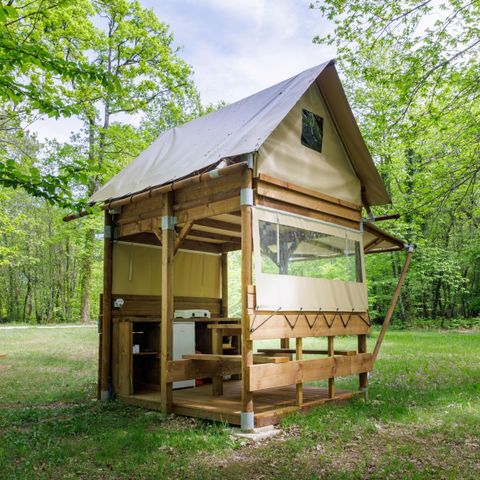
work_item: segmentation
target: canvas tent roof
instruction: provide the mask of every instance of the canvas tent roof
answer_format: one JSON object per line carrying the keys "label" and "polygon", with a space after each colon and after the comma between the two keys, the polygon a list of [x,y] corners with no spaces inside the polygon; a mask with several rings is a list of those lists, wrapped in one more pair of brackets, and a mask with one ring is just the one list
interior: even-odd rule
{"label": "canvas tent roof", "polygon": [[369,205],[378,205],[388,203],[390,199],[361,135],[348,103],[333,62],[333,60],[309,69],[295,76],[221,109],[164,132],[143,152],[131,163],[103,186],[90,199],[90,203],[99,202],[123,197],[177,180],[215,166],[224,159],[257,151],[262,144],[285,117],[315,80],[324,98],[355,171],[365,189],[365,196]]}

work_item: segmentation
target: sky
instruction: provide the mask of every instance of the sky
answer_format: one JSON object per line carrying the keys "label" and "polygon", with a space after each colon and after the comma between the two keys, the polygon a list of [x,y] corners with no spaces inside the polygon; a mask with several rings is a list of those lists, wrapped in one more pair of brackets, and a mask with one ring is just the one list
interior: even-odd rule
{"label": "sky", "polygon": [[[333,48],[313,44],[312,39],[315,35],[322,34],[330,27],[321,17],[319,11],[310,9],[308,0],[140,0],[141,5],[154,10],[159,19],[169,24],[177,45],[181,48],[179,55],[191,66],[194,72],[193,77],[204,103],[233,102],[281,81],[304,70],[334,57]],[[35,122],[29,129],[36,132],[40,140],[55,138],[60,141],[67,141],[72,131],[78,131],[82,125],[76,118],[58,120],[48,119]],[[136,124],[136,118],[121,118]]]}

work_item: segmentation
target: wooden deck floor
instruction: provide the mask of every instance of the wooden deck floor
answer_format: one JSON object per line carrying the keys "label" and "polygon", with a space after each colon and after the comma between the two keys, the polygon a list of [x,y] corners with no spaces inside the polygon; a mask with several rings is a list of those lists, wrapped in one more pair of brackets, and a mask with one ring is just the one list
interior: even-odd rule
{"label": "wooden deck floor", "polygon": [[[173,391],[173,412],[180,415],[202,418],[218,421],[225,421],[234,425],[240,425],[241,397],[241,381],[226,381],[224,385],[224,396],[212,396],[212,386],[209,384],[198,387],[178,390]],[[255,426],[259,427],[278,423],[283,415],[300,410],[295,404],[296,393],[295,386],[274,388],[254,393]],[[335,399],[328,399],[327,389],[310,386],[303,386],[304,400],[302,407],[302,411],[330,401],[340,402],[356,395],[360,392],[345,390],[337,390]],[[130,404],[152,409],[160,409],[160,392],[140,392],[130,396],[121,396],[120,399]]]}

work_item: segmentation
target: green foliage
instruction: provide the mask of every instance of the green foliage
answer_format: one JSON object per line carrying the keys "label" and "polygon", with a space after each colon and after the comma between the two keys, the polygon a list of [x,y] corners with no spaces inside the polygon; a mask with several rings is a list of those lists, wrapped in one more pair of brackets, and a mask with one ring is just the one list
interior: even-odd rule
{"label": "green foliage", "polygon": [[[97,293],[101,288],[102,242],[97,240],[87,252],[83,240],[86,229],[93,228],[99,231],[101,224],[94,215],[83,222],[71,222],[67,224],[61,221],[63,211],[31,196],[20,190],[0,189],[0,199],[2,206],[0,213],[0,323],[8,321],[33,323],[62,322],[70,322],[79,318],[80,310],[80,279],[82,271],[82,257],[88,254],[93,260],[92,284],[88,288]],[[91,314],[94,319],[98,314],[98,301],[94,301]]]}
{"label": "green foliage", "polygon": [[[152,135],[167,127],[173,126],[203,112],[196,90],[190,79],[191,68],[180,58],[168,25],[160,21],[151,10],[143,8],[138,2],[126,0],[51,0],[29,2],[25,4],[1,3],[0,34],[0,136],[0,184],[15,188],[21,187],[33,195],[44,198],[51,203],[79,210],[85,208],[87,199],[100,184],[119,170],[153,139]],[[71,149],[69,157],[64,150],[57,153],[62,157],[59,168],[48,168],[37,158],[32,158],[24,152],[24,126],[39,113],[57,117],[76,115],[85,122],[84,135],[75,136],[76,149]],[[140,116],[143,127],[139,131],[127,125],[133,115]]]}
{"label": "green foliage", "polygon": [[[478,193],[480,108],[478,100],[480,93],[480,43],[479,36],[480,4],[476,2],[417,0],[376,2],[372,0],[327,0],[311,4],[333,22],[333,31],[315,38],[315,42],[337,46],[339,66],[344,75],[348,94],[362,131],[392,198],[393,205],[389,209],[402,213],[402,220],[384,227],[410,241],[418,244],[407,286],[402,295],[397,318],[407,323],[416,317],[449,317],[478,315],[479,270],[478,227],[480,216]],[[375,317],[382,318],[388,306],[388,292],[392,291],[401,267],[401,259],[396,255],[368,259],[367,266],[371,296],[371,311]],[[387,209],[378,207],[376,214],[387,213]]]}
{"label": "green foliage", "polygon": [[[80,318],[86,322],[96,316],[101,258],[95,235],[101,221],[97,218],[83,220],[77,227],[62,225],[60,221],[66,209],[98,211],[88,204],[88,198],[105,182],[136,157],[163,130],[184,122],[206,111],[190,78],[191,68],[180,58],[168,25],[157,18],[152,10],[143,8],[139,2],[131,0],[53,0],[3,5],[0,21],[0,70],[3,74],[0,87],[0,182],[13,204],[18,201],[18,211],[33,209],[35,215],[45,215],[52,230],[46,232],[41,224],[24,222],[17,235],[0,238],[0,249],[4,266],[0,271],[1,298],[0,311],[3,318],[16,321],[60,321]],[[42,146],[25,128],[39,113],[58,117],[74,115],[83,122],[83,129],[72,134],[68,142],[49,141]],[[21,233],[27,233],[38,240],[30,263],[25,260],[22,271],[12,253],[13,247],[23,254],[26,241]],[[19,188],[38,199],[10,191]],[[54,242],[50,239],[62,228],[64,233]],[[21,223],[19,216],[14,212],[12,219]],[[66,257],[70,260],[64,265],[60,259]],[[10,48],[14,42],[19,48]]]}

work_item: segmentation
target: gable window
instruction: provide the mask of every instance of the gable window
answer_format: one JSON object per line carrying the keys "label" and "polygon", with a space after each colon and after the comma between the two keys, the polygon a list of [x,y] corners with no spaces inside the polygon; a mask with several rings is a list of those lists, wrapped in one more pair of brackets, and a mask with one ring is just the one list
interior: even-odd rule
{"label": "gable window", "polygon": [[305,146],[321,153],[322,149],[323,135],[323,118],[307,110],[302,109],[302,128],[301,143]]}

